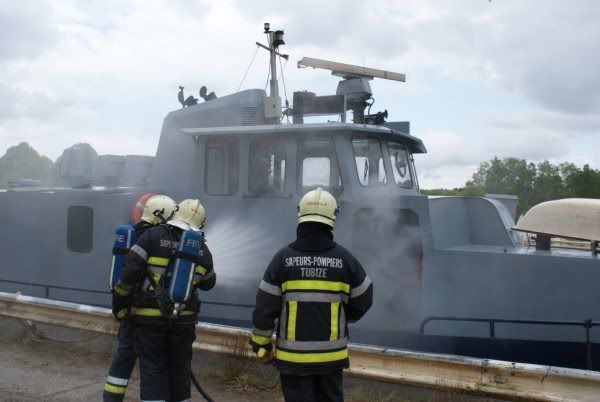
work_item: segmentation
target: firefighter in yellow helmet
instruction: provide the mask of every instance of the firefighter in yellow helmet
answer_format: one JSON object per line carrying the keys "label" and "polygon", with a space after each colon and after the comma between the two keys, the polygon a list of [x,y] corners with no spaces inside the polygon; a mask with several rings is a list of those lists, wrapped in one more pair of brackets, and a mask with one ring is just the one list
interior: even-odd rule
{"label": "firefighter in yellow helmet", "polygon": [[[117,287],[125,294],[137,293],[136,297],[139,301],[132,313],[137,327],[135,342],[139,352],[140,381],[141,385],[140,396],[141,401],[182,401],[190,399],[192,344],[195,339],[195,325],[198,321],[200,303],[197,295],[198,289],[207,291],[214,287],[216,280],[211,253],[203,240],[199,246],[199,254],[193,255],[181,250],[180,243],[185,244],[182,240],[188,231],[200,232],[203,228],[205,221],[205,209],[198,199],[186,199],[179,203],[173,216],[165,225],[159,225],[146,231],[125,257],[124,267]],[[170,264],[180,258],[193,262],[193,275],[189,284],[191,290],[187,299],[181,305],[174,305],[168,295],[167,283],[177,272],[171,268],[179,263]]]}
{"label": "firefighter in yellow helmet", "polygon": [[[121,320],[118,336],[118,346],[114,354],[104,388],[103,397],[103,402],[118,402],[123,401],[127,388],[128,383],[135,364],[136,356],[134,351],[135,323],[126,316],[130,306],[126,304],[119,307],[114,313],[117,318]],[[167,222],[172,216],[175,211],[176,205],[175,201],[169,197],[164,195],[153,195],[144,202],[143,212],[140,221],[133,226],[135,237],[140,238],[146,230],[156,225]]]}
{"label": "firefighter in yellow helmet", "polygon": [[190,230],[199,231],[204,227],[205,221],[205,210],[202,204],[196,199],[185,199],[177,206],[176,211],[173,217],[168,223],[168,225],[174,226],[184,230]]}
{"label": "firefighter in yellow helmet", "polygon": [[[371,281],[361,265],[351,253],[333,241],[333,234],[338,208],[335,197],[318,187],[304,195],[298,206],[297,239],[277,252],[270,263],[259,286],[256,298],[256,307],[253,313],[252,348],[262,361],[273,361],[280,372],[281,386],[286,402],[303,401],[343,401],[342,370],[349,367],[347,346],[348,334],[347,323],[359,320],[368,310],[372,304],[373,288]],[[273,332],[277,333],[276,348],[274,354],[271,339]]]}

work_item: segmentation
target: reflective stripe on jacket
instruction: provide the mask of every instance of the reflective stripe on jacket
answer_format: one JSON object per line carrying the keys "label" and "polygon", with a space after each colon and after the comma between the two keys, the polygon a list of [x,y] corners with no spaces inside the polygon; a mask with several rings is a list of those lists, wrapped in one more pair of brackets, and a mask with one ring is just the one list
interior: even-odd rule
{"label": "reflective stripe on jacket", "polygon": [[[269,265],[257,292],[253,321],[252,342],[257,345],[269,345],[273,331],[277,332],[275,362],[280,371],[289,374],[310,374],[348,367],[348,353],[347,349],[348,331],[347,322],[358,320],[372,305],[373,285],[360,264],[348,251],[334,242],[325,234],[318,232],[316,237],[309,229],[304,233],[299,229],[299,237],[297,241],[281,249],[274,257]],[[279,323],[276,329],[274,323],[277,318]]]}

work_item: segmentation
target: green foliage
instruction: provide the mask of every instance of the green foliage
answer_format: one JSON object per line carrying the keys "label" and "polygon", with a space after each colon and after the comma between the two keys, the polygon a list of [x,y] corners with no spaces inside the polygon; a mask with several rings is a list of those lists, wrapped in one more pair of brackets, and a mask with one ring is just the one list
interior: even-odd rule
{"label": "green foliage", "polygon": [[458,188],[450,189],[444,189],[442,188],[426,190],[421,190],[421,193],[425,195],[451,196],[482,196],[486,193],[482,188],[475,186],[471,186],[467,187]]}
{"label": "green foliage", "polygon": [[40,180],[42,185],[54,185],[58,177],[57,168],[49,158],[40,155],[25,142],[21,143],[8,149],[5,154],[0,159],[0,188],[7,188],[8,182],[19,179],[35,179]]}
{"label": "green foliage", "polygon": [[523,213],[536,204],[550,200],[564,198],[600,198],[600,171],[592,169],[587,164],[580,168],[571,163],[565,163],[554,165],[547,161],[536,164],[523,159],[513,158],[506,158],[500,159],[495,156],[492,160],[481,163],[478,169],[473,175],[471,180],[467,182],[464,188],[456,188],[452,190],[441,189],[423,190],[422,194],[435,195],[482,195],[486,193],[516,195],[519,202],[517,216]]}
{"label": "green foliage", "polygon": [[[59,170],[61,157],[54,163],[48,158],[41,155],[25,142],[21,143],[8,149],[5,154],[0,159],[0,188],[6,188],[9,182],[19,179],[29,179],[40,180],[41,186],[62,186],[63,182],[59,174]],[[96,152],[88,143],[79,143],[75,146],[90,148],[93,154],[97,156]]]}
{"label": "green foliage", "polygon": [[586,163],[581,170],[572,164],[562,164],[560,166],[562,177],[563,175],[566,191],[566,196],[570,197],[589,198],[600,198],[600,171],[592,169]]}

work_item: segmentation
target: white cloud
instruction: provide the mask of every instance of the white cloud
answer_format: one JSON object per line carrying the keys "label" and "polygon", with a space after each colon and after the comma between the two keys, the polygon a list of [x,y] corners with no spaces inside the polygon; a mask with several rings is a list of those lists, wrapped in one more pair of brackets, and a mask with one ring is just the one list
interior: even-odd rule
{"label": "white cloud", "polygon": [[465,136],[451,131],[431,131],[423,133],[421,137],[427,146],[428,150],[427,154],[415,156],[415,160],[420,186],[425,189],[436,188],[451,188],[464,186],[465,178],[469,178],[475,171],[480,160],[477,150],[478,146],[473,142],[469,142]]}
{"label": "white cloud", "polygon": [[48,1],[21,0],[14,2],[4,2],[0,8],[0,63],[6,60],[34,57],[48,47],[54,45],[56,30],[53,8]]}

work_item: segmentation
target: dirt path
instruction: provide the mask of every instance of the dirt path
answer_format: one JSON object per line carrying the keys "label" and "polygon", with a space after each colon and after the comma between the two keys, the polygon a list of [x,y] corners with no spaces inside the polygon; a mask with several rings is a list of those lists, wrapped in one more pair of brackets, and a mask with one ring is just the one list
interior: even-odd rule
{"label": "dirt path", "polygon": [[[32,331],[25,326],[22,321],[4,318],[0,318],[0,401],[100,401],[105,380],[111,360],[112,351],[116,343],[114,338],[82,331],[39,325]],[[231,358],[220,354],[195,352],[193,363],[193,370],[204,388],[215,401],[282,401],[279,387],[278,372],[271,366],[264,366],[252,361]],[[462,395],[451,395],[409,387],[347,378],[345,382],[346,401],[357,401],[421,401],[468,402],[493,400]],[[139,401],[139,378],[136,366],[128,389],[126,401]],[[203,400],[198,392],[192,387],[192,400],[197,401]]]}
{"label": "dirt path", "polygon": [[[0,401],[100,401],[115,342],[114,337],[102,336],[82,331],[69,330],[41,325],[36,325],[37,331],[44,338],[55,339],[40,339],[31,331],[26,330],[23,324],[16,320],[0,319]],[[217,401],[274,401],[279,400],[276,393],[257,386],[247,385],[237,377],[228,382],[224,376],[238,369],[235,364],[222,359],[220,355],[195,352],[193,364],[194,372],[206,391]],[[126,401],[139,401],[139,374],[136,366],[127,393]],[[192,395],[193,400],[202,400],[199,393],[193,388]],[[265,373],[265,378],[272,377]]]}

